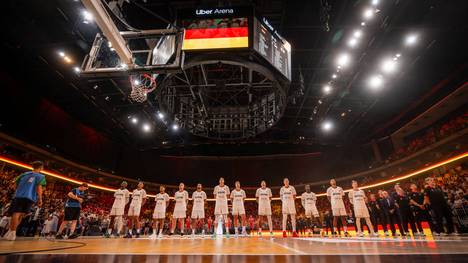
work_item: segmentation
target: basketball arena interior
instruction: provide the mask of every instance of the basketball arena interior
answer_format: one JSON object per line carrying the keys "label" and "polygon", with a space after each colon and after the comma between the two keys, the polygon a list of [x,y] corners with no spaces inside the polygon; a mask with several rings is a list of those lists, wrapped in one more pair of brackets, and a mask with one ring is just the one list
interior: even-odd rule
{"label": "basketball arena interior", "polygon": [[452,262],[467,262],[468,248],[468,1],[462,0],[148,0],[3,0],[0,78],[0,262]]}

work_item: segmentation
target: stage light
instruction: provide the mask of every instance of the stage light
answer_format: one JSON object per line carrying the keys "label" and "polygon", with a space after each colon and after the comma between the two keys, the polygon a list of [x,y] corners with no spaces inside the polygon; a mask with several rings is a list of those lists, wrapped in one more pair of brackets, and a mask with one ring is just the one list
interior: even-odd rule
{"label": "stage light", "polygon": [[133,84],[137,86],[138,85],[140,85],[140,81],[136,79],[133,81]]}
{"label": "stage light", "polygon": [[81,71],[79,67],[75,67],[73,68],[76,73],[80,73],[80,71]]}
{"label": "stage light", "polygon": [[350,60],[350,58],[348,54],[344,53],[339,55],[336,62],[338,66],[338,68],[344,67],[348,65]]}
{"label": "stage light", "polygon": [[329,85],[325,85],[322,90],[323,90],[324,93],[327,94],[331,93],[332,89],[333,88]]}
{"label": "stage light", "polygon": [[334,73],[332,76],[333,79],[336,79],[337,77],[336,73],[335,75]]}
{"label": "stage light", "polygon": [[384,60],[381,65],[381,70],[385,73],[394,73],[397,67],[397,63],[396,61],[389,58],[388,58]]}
{"label": "stage light", "polygon": [[333,128],[333,123],[330,121],[324,121],[321,126],[322,130],[327,132],[332,130]]}
{"label": "stage light", "polygon": [[64,56],[65,58],[65,53],[62,51],[60,51],[59,50],[58,55],[63,58]]}
{"label": "stage light", "polygon": [[415,34],[412,34],[408,35],[405,39],[405,43],[407,46],[411,46],[413,45],[417,42],[418,36]]}
{"label": "stage light", "polygon": [[165,119],[164,118],[164,114],[162,112],[158,112],[158,118],[161,120]]}
{"label": "stage light", "polygon": [[371,4],[374,6],[377,6],[379,4],[379,0],[372,0]]}
{"label": "stage light", "polygon": [[93,15],[89,12],[85,10],[82,13],[84,20],[83,22],[85,23],[89,23],[88,22],[93,20],[94,19]]}
{"label": "stage light", "polygon": [[376,89],[382,86],[383,83],[383,79],[381,75],[373,75],[375,76],[371,76],[368,81],[369,87],[373,88],[371,89]]}
{"label": "stage light", "polygon": [[64,56],[63,58],[66,63],[68,63],[68,64],[72,62],[72,61],[68,56]]}
{"label": "stage light", "polygon": [[345,117],[346,116],[346,112],[342,112],[341,115],[341,117]]}
{"label": "stage light", "polygon": [[354,30],[353,36],[356,38],[360,38],[362,35],[362,31],[360,30],[356,30],[355,32]]}
{"label": "stage light", "polygon": [[133,124],[137,124],[138,122],[138,118],[134,117],[133,118],[132,116],[131,121]]}
{"label": "stage light", "polygon": [[397,58],[401,57],[401,55],[402,54],[398,53],[395,55]]}
{"label": "stage light", "polygon": [[375,12],[375,10],[370,8],[366,9],[365,9],[363,13],[363,18],[367,20],[372,18],[374,16]]}
{"label": "stage light", "polygon": [[143,131],[145,132],[149,132],[151,130],[151,126],[148,124],[144,124],[142,127]]}
{"label": "stage light", "polygon": [[321,104],[323,103],[322,100],[318,100],[318,103]]}
{"label": "stage light", "polygon": [[176,131],[180,128],[179,127],[177,124],[173,124],[172,126],[172,130]]}
{"label": "stage light", "polygon": [[356,46],[358,42],[356,38],[352,38],[347,42],[349,43],[347,43],[349,47],[354,47]]}
{"label": "stage light", "polygon": [[365,22],[361,22],[361,26],[365,26],[367,24]]}

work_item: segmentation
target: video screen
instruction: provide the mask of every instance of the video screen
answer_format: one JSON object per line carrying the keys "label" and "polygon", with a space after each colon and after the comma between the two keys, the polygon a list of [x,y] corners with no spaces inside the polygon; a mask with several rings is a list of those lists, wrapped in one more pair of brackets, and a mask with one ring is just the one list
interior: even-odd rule
{"label": "video screen", "polygon": [[183,50],[201,50],[214,49],[237,48],[244,48],[248,47],[248,18],[213,18],[211,19],[197,19],[183,20],[182,25],[185,29],[185,33],[183,45]]}

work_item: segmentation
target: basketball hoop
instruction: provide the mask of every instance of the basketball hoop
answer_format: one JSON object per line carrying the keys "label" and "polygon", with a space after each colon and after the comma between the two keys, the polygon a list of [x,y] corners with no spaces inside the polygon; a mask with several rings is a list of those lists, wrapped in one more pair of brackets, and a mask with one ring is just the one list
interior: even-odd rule
{"label": "basketball hoop", "polygon": [[156,83],[155,79],[148,74],[138,74],[140,75],[136,75],[130,76],[130,81],[132,88],[130,95],[130,99],[135,102],[141,103],[147,100],[147,94],[151,92],[156,89]]}

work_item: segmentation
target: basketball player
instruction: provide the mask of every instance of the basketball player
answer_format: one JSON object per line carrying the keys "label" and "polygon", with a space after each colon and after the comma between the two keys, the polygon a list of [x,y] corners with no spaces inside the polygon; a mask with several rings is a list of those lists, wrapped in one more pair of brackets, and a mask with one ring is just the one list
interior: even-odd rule
{"label": "basketball player", "polygon": [[286,228],[288,216],[289,215],[291,219],[291,223],[293,235],[293,237],[298,237],[296,230],[296,210],[295,205],[296,191],[294,187],[289,185],[289,179],[284,177],[283,182],[284,186],[280,190],[280,197],[282,201],[282,215],[283,213],[282,223],[283,237],[285,238],[287,237]]}
{"label": "basketball player", "polygon": [[361,226],[361,219],[365,219],[365,221],[368,227],[369,233],[372,236],[379,236],[375,232],[371,221],[369,211],[367,207],[366,202],[367,198],[363,190],[359,189],[357,181],[352,180],[352,190],[348,194],[350,202],[353,206],[355,221],[357,228],[357,236],[362,237],[364,236]]}
{"label": "basketball player", "polygon": [[153,234],[149,237],[152,239],[156,238],[158,227],[159,224],[159,232],[158,237],[161,238],[163,237],[162,232],[163,232],[164,224],[164,220],[166,216],[166,210],[169,204],[169,200],[170,200],[169,196],[165,191],[165,187],[161,185],[160,188],[160,193],[157,194],[155,198],[156,204],[153,214]]}
{"label": "basketball player", "polygon": [[115,199],[112,207],[110,213],[110,219],[111,217],[110,223],[108,227],[107,232],[104,236],[108,238],[111,237],[115,223],[117,223],[117,231],[116,235],[119,236],[123,225],[123,220],[124,210],[129,201],[129,192],[126,188],[127,186],[127,182],[123,181],[120,188],[114,192],[114,197]]}
{"label": "basketball player", "polygon": [[78,235],[75,231],[77,223],[80,218],[80,215],[82,204],[85,198],[85,192],[88,188],[88,186],[85,182],[78,187],[71,190],[67,195],[68,198],[65,203],[64,219],[61,224],[55,239],[63,239],[63,231],[70,222],[70,235],[67,239],[73,239],[78,237]]}
{"label": "basketball player", "polygon": [[258,205],[258,235],[261,236],[262,232],[262,221],[266,216],[270,232],[270,236],[273,236],[272,219],[271,202],[272,194],[271,189],[266,187],[266,183],[265,181],[261,181],[261,187],[256,190],[256,197]]}
{"label": "basketball player", "polygon": [[141,208],[146,202],[146,192],[143,188],[144,186],[143,182],[139,182],[137,186],[137,189],[134,190],[132,194],[132,200],[129,207],[128,213],[129,223],[128,228],[128,232],[125,238],[132,238],[132,235],[133,227],[136,227],[136,238],[140,238],[140,231],[141,227],[139,217]]}
{"label": "basketball player", "polygon": [[172,227],[171,231],[169,235],[173,235],[175,230],[177,226],[177,224],[180,224],[180,235],[183,236],[184,234],[184,228],[185,224],[184,223],[186,216],[187,209],[187,205],[189,197],[188,192],[184,190],[184,183],[180,183],[179,186],[179,190],[175,193],[174,198],[174,199],[176,203],[174,209],[172,223]]}
{"label": "basketball player", "polygon": [[244,201],[246,197],[246,195],[245,191],[240,188],[240,182],[236,180],[235,185],[235,189],[232,191],[230,196],[232,201],[232,214],[234,218],[235,235],[237,238],[238,234],[239,224],[238,218],[240,215],[241,219],[242,233],[241,232],[242,237],[247,235],[246,228],[246,218],[245,214]]}
{"label": "basketball player", "polygon": [[25,214],[29,213],[34,202],[38,207],[42,207],[42,198],[43,188],[46,184],[45,176],[39,173],[44,169],[43,163],[39,161],[32,162],[33,171],[26,172],[18,176],[15,181],[16,187],[15,195],[10,207],[9,211],[12,215],[9,231],[4,236],[4,240],[13,241],[16,239],[16,231]]}
{"label": "basketball player", "polygon": [[213,237],[216,237],[217,233],[216,233],[219,221],[222,220],[224,224],[226,231],[226,237],[229,238],[229,228],[226,222],[227,222],[228,208],[228,200],[230,195],[230,191],[228,186],[224,185],[224,178],[221,177],[219,180],[219,185],[218,185],[214,188],[215,208],[214,212],[215,216],[214,229],[213,233]]}
{"label": "basketball player", "polygon": [[193,202],[191,218],[192,220],[192,236],[194,236],[196,231],[197,226],[201,225],[202,227],[202,236],[206,235],[205,234],[204,224],[205,214],[204,208],[207,197],[206,193],[202,190],[202,184],[199,183],[195,192],[192,193],[192,198]]}
{"label": "basketball player", "polygon": [[[306,192],[304,192],[301,196],[301,203],[305,210],[305,216],[307,221],[307,225],[310,227],[309,230],[309,234],[310,236],[313,232],[313,222],[311,221],[315,221],[320,228],[320,234],[322,234],[322,226],[318,211],[316,205],[317,198],[315,193],[311,192],[310,185],[306,185],[305,188]],[[311,220],[313,216],[314,220]]]}
{"label": "basketball player", "polygon": [[333,217],[333,235],[337,235],[337,221],[340,217],[342,224],[343,228],[346,236],[350,236],[347,230],[346,218],[347,214],[343,200],[344,192],[342,188],[336,185],[336,180],[331,178],[330,183],[331,186],[327,189],[327,197],[331,204],[332,211]]}

